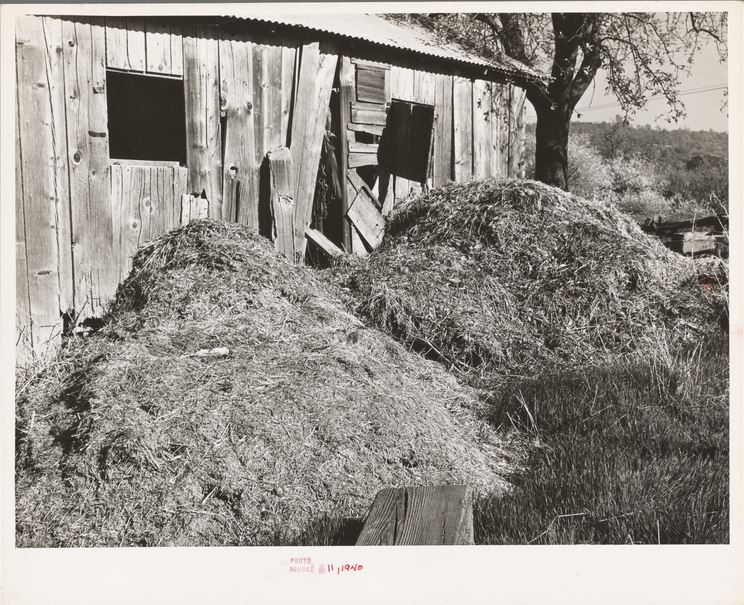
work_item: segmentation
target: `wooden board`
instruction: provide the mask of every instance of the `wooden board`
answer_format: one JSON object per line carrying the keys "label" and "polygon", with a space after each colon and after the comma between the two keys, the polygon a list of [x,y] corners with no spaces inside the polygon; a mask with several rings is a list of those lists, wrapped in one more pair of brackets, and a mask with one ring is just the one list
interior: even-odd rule
{"label": "wooden board", "polygon": [[349,152],[356,153],[363,153],[378,154],[378,144],[364,143],[360,143],[353,140],[348,140],[348,146]]}
{"label": "wooden board", "polygon": [[204,191],[209,202],[209,216],[216,219],[222,219],[222,188],[223,184],[221,131],[220,120],[219,50],[217,37],[208,27],[194,26],[184,32],[183,49],[187,155],[187,165],[189,169],[189,191],[199,195]]}
{"label": "wooden board", "polygon": [[331,91],[337,63],[337,56],[330,54],[320,54],[318,43],[311,43],[303,46],[302,50],[294,116],[292,124],[291,147],[292,165],[295,183],[294,189],[295,211],[294,223],[295,245],[295,252],[300,261],[304,261],[304,251],[306,246],[305,231],[310,225],[312,206],[323,138],[329,106]]}
{"label": "wooden board", "polygon": [[356,132],[361,132],[369,134],[376,136],[382,136],[385,126],[374,125],[370,124],[362,124],[346,123],[347,131]]}
{"label": "wooden board", "polygon": [[99,18],[63,21],[63,49],[66,104],[67,143],[70,180],[72,239],[74,271],[74,304],[80,319],[101,314],[107,303],[114,294],[118,283],[117,269],[106,260],[112,256],[112,225],[108,169],[109,159],[109,144],[107,126],[105,29]]}
{"label": "wooden board", "polygon": [[[25,223],[24,210],[24,197],[22,164],[21,141],[19,120],[16,120],[15,154],[15,235],[16,305],[16,364],[23,366],[32,361],[33,357],[33,347],[32,322],[30,308],[28,276],[27,272]],[[21,46],[18,51],[17,60],[21,53]]]}
{"label": "wooden board", "polygon": [[356,70],[356,97],[358,101],[384,104],[386,100],[385,93],[385,81],[389,70],[379,67],[375,67],[363,65],[357,65]]}
{"label": "wooden board", "polygon": [[50,85],[48,68],[58,73],[58,59],[55,52],[50,58],[45,37],[52,25],[40,17],[20,16],[17,21],[16,38],[16,69],[20,85],[16,88],[19,131],[18,162],[16,169],[16,198],[17,218],[22,230],[17,240],[17,253],[24,254],[16,268],[23,273],[16,278],[22,280],[17,295],[18,309],[26,315],[21,320],[31,351],[42,355],[49,347],[57,344],[61,332],[60,285],[60,253],[57,242],[57,209],[62,183],[57,184],[58,164],[64,163],[61,146],[64,142],[64,129],[58,130],[54,127],[60,123],[56,112],[60,111],[60,104],[53,99],[60,92],[58,87]]}
{"label": "wooden board", "polygon": [[146,67],[146,38],[144,18],[138,17],[107,17],[105,21],[106,51],[106,64],[108,68],[140,72],[144,72]]}
{"label": "wooden board", "polygon": [[453,87],[452,76],[439,74],[436,81],[435,98],[435,106],[436,116],[434,140],[433,169],[433,185],[438,188],[453,179],[453,139],[452,135],[453,113],[452,97]]}
{"label": "wooden board", "polygon": [[472,490],[464,485],[449,485],[406,488],[385,488],[377,494],[356,544],[366,546],[385,545],[473,545],[473,527]]}
{"label": "wooden board", "polygon": [[219,58],[221,82],[220,96],[224,117],[223,206],[223,219],[248,225],[254,232],[258,232],[259,167],[255,146],[253,104],[253,45],[249,41],[238,39],[220,39],[219,44]]}
{"label": "wooden board", "polygon": [[384,235],[385,227],[385,221],[376,206],[372,195],[365,187],[360,189],[357,195],[351,204],[347,214],[352,223],[362,237],[372,249],[377,248],[381,242]]}
{"label": "wooden board", "polygon": [[472,119],[473,157],[473,177],[478,178],[484,178],[488,176],[490,171],[490,94],[488,88],[488,83],[482,80],[474,80],[472,95]]}
{"label": "wooden board", "polygon": [[346,216],[349,204],[354,199],[356,192],[350,194],[349,185],[344,175],[349,174],[348,159],[348,143],[343,128],[352,129],[350,110],[351,99],[354,98],[354,69],[349,58],[343,55],[340,59],[339,74],[339,118],[341,133],[337,138],[338,142],[338,150],[339,170],[343,181],[341,206],[342,216],[342,228],[343,246],[347,252],[352,252],[352,234],[354,230]]}
{"label": "wooden board", "polygon": [[294,89],[295,71],[298,53],[296,47],[289,47],[285,45],[281,50],[282,56],[281,81],[281,125],[280,144],[283,146],[289,146],[289,129],[293,100],[294,102]]}
{"label": "wooden board", "polygon": [[386,115],[384,108],[378,109],[368,109],[354,108],[352,103],[351,116],[352,122],[358,124],[368,124],[384,126],[386,123]]}
{"label": "wooden board", "polygon": [[183,76],[182,38],[179,26],[156,18],[145,18],[145,39],[146,71],[150,73],[178,76]]}
{"label": "wooden board", "polygon": [[459,77],[454,77],[453,86],[454,156],[454,175],[456,181],[461,182],[468,180],[472,177],[473,140],[472,121],[472,81]]}
{"label": "wooden board", "polygon": [[312,229],[308,228],[306,231],[306,237],[320,248],[325,254],[331,258],[339,258],[343,256],[344,252],[322,233],[316,229]]}
{"label": "wooden board", "polygon": [[[186,192],[187,168],[168,165],[138,165],[131,163],[115,163],[111,166],[110,181],[113,228],[113,253],[111,262],[116,265],[118,280],[123,280],[128,274],[131,268],[131,257],[141,245],[158,237],[181,223],[182,197]],[[191,199],[186,214],[187,219],[191,220]],[[204,199],[201,206],[205,206]]]}
{"label": "wooden board", "polygon": [[490,104],[489,127],[489,176],[499,176],[502,174],[501,149],[501,138],[503,117],[502,116],[503,111],[502,85],[491,82],[489,85],[489,100]]}
{"label": "wooden board", "polygon": [[206,199],[188,194],[184,194],[181,198],[181,206],[180,221],[183,226],[194,220],[202,219],[208,217],[209,203]]}
{"label": "wooden board", "polygon": [[270,184],[270,200],[272,216],[272,234],[276,250],[291,262],[296,262],[296,253],[294,233],[294,222],[295,206],[293,184],[294,186],[292,159],[290,151],[285,146],[269,152],[267,156],[269,166]]}
{"label": "wooden board", "polygon": [[348,160],[348,168],[355,168],[365,166],[371,166],[378,165],[378,158],[377,153],[349,153]]}

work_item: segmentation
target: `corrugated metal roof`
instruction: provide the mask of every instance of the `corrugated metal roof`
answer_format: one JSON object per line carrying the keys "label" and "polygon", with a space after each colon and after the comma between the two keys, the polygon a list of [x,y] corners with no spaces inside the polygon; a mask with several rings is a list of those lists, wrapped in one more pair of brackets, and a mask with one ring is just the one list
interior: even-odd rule
{"label": "corrugated metal roof", "polygon": [[499,57],[498,62],[490,61],[453,42],[442,44],[434,33],[418,25],[410,23],[398,23],[374,14],[342,14],[315,13],[291,15],[286,14],[268,15],[232,15],[235,19],[257,21],[298,27],[355,39],[441,59],[450,60],[496,70],[503,73],[531,80],[542,79],[542,75],[517,61],[505,56]]}

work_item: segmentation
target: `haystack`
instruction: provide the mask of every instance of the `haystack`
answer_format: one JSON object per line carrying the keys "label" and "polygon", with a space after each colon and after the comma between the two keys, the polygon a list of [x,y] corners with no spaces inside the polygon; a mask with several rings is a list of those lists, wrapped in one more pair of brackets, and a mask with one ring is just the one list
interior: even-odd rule
{"label": "haystack", "polygon": [[446,186],[402,204],[392,218],[383,244],[368,260],[335,269],[343,284],[352,291],[358,313],[419,351],[475,378],[507,374],[530,375],[539,369],[583,365],[664,344],[674,346],[695,343],[706,332],[719,329],[717,321],[726,297],[722,288],[700,288],[701,264],[673,253],[647,235],[626,215],[600,202],[584,199],[534,181],[490,179]]}
{"label": "haystack", "polygon": [[520,456],[510,446],[500,442],[479,416],[479,398],[438,365],[412,353],[375,328],[369,328],[346,312],[331,288],[320,283],[311,270],[290,266],[275,254],[270,244],[238,225],[198,221],[167,234],[138,252],[130,278],[121,286],[104,330],[95,336],[70,343],[60,359],[30,384],[21,385],[18,401],[17,488],[17,543],[22,546],[274,544],[301,541],[309,528],[324,518],[362,518],[379,489],[389,486],[467,482],[481,492],[498,492],[508,486],[502,478]]}

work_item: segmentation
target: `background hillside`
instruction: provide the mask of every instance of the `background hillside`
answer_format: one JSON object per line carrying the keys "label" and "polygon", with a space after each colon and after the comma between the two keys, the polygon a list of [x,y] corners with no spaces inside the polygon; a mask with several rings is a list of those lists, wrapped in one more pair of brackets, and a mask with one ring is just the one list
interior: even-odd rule
{"label": "background hillside", "polygon": [[[636,127],[625,124],[618,115],[614,122],[572,123],[569,147],[569,188],[574,193],[615,203],[623,210],[640,220],[653,216],[662,216],[666,221],[728,211],[728,133],[682,129],[668,130],[648,126]],[[529,124],[528,129],[526,162],[526,176],[531,177],[534,163],[534,124]]]}

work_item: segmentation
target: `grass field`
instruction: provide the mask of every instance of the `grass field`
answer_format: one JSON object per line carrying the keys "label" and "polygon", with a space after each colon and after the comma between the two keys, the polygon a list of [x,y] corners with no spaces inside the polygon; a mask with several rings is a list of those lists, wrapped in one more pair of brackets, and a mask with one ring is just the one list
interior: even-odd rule
{"label": "grass field", "polygon": [[534,442],[529,471],[513,479],[516,488],[506,497],[480,499],[475,506],[476,543],[487,544],[635,544],[727,543],[729,539],[728,486],[728,344],[712,338],[694,351],[674,354],[660,350],[657,355],[579,371],[547,374],[501,386],[492,394],[493,423],[521,432]]}

